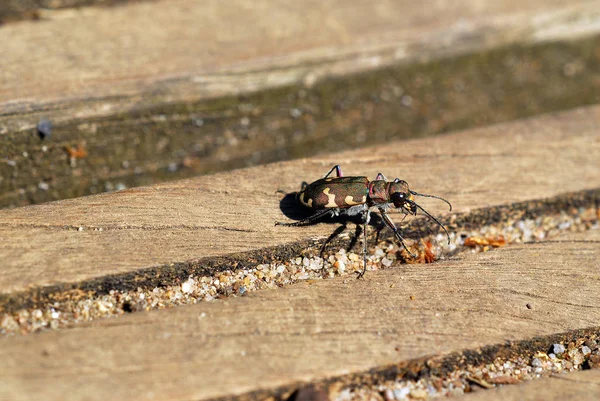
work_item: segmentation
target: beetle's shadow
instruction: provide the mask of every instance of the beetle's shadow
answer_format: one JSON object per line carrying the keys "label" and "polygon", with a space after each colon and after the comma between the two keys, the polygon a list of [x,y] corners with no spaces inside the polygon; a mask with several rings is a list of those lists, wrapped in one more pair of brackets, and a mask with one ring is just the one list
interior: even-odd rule
{"label": "beetle's shadow", "polygon": [[[363,227],[362,216],[358,215],[354,216],[349,216],[343,214],[333,217],[324,217],[308,225],[318,224],[322,223],[339,225],[324,242],[320,251],[321,258],[327,246],[348,228],[348,223],[353,223],[356,227],[354,235],[351,237],[350,242],[346,248],[347,252],[354,248],[359,239],[362,235]],[[288,218],[292,220],[299,221],[303,220],[313,215],[315,212],[297,202],[297,196],[298,192],[293,192],[285,195],[280,202],[280,208],[283,214]],[[378,213],[371,213],[369,225],[373,227],[376,231],[376,241],[378,241],[380,232],[385,226],[383,220]]]}
{"label": "beetle's shadow", "polygon": [[313,214],[309,209],[301,205],[297,200],[297,196],[298,192],[293,192],[285,195],[283,199],[281,199],[280,204],[280,208],[282,212],[287,218],[298,221],[305,219],[309,217]]}

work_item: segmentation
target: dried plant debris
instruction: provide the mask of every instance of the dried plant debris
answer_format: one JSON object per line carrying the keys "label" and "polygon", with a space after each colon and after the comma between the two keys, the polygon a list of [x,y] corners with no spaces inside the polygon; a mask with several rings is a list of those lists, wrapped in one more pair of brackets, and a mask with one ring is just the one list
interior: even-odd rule
{"label": "dried plant debris", "polygon": [[331,399],[335,401],[378,400],[394,401],[399,400],[428,400],[471,392],[548,377],[552,375],[600,367],[600,346],[597,339],[589,338],[581,338],[567,344],[557,343],[551,346],[550,350],[536,352],[529,355],[514,356],[510,358],[498,358],[492,362],[476,366],[468,366],[454,370],[444,377],[434,376],[428,376],[415,380],[392,380],[370,385],[341,388],[331,395]]}
{"label": "dried plant debris", "polygon": [[[185,281],[169,286],[129,291],[112,290],[107,294],[98,296],[69,298],[63,301],[51,303],[42,308],[21,310],[13,313],[0,314],[0,334],[29,333],[46,329],[57,329],[100,318],[119,316],[130,312],[145,311],[195,303],[230,296],[240,296],[259,289],[280,287],[301,281],[346,276],[354,278],[356,272],[362,270],[363,260],[360,251],[354,252],[340,249],[319,257],[317,252],[283,262],[275,262],[244,269],[222,271],[210,276],[190,276]],[[580,208],[532,219],[507,221],[500,225],[485,226],[470,232],[450,232],[450,245],[443,234],[417,241],[410,247],[416,258],[412,257],[394,242],[381,241],[368,254],[367,267],[369,271],[390,268],[399,263],[430,263],[436,260],[443,260],[463,250],[474,252],[488,251],[500,245],[543,240],[565,231],[581,231],[597,228],[600,210],[595,208]]]}
{"label": "dried plant debris", "polygon": [[487,238],[479,237],[469,237],[464,240],[464,246],[471,247],[481,247],[482,250],[489,250],[489,247],[495,247],[493,248],[501,247],[506,245],[506,239],[501,235],[497,237],[485,237]]}

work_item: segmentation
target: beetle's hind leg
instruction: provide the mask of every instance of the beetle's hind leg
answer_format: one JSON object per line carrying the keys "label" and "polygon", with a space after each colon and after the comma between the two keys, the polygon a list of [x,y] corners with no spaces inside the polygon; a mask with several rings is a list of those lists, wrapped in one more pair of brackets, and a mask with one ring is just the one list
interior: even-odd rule
{"label": "beetle's hind leg", "polygon": [[326,216],[330,217],[335,215],[335,209],[324,209],[302,220],[291,223],[275,222],[275,225],[286,226],[302,226],[311,224],[320,219]]}
{"label": "beetle's hind leg", "polygon": [[336,165],[322,178],[326,178],[330,176],[333,171],[336,171],[336,178],[343,177],[343,174],[340,165]]}

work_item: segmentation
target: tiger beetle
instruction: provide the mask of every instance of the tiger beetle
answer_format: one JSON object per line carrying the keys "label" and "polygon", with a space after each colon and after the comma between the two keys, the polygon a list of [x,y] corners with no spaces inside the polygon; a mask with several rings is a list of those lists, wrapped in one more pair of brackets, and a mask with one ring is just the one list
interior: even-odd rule
{"label": "tiger beetle", "polygon": [[[284,223],[276,222],[275,225],[290,226],[301,226],[310,224],[324,217],[330,217],[342,215],[353,216],[361,214],[363,219],[363,259],[364,263],[362,271],[358,273],[358,278],[362,278],[366,272],[367,256],[367,227],[370,220],[371,208],[377,207],[385,223],[393,232],[396,238],[407,252],[412,256],[417,257],[407,247],[401,234],[386,212],[393,205],[404,213],[404,219],[408,214],[416,215],[418,209],[440,226],[446,234],[450,244],[450,235],[442,223],[415,202],[413,195],[438,199],[447,203],[452,211],[452,205],[446,200],[437,196],[418,193],[409,189],[408,183],[397,178],[393,181],[389,182],[383,174],[379,172],[374,181],[369,181],[367,177],[361,176],[344,177],[340,165],[335,165],[323,178],[304,186],[297,195],[297,201],[316,212],[311,217],[292,223]],[[329,177],[335,171],[337,177]]]}

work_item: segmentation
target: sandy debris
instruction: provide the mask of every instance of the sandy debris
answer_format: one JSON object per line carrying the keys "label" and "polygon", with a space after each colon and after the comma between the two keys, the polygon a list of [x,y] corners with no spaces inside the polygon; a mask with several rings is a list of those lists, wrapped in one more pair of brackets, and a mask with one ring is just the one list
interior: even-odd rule
{"label": "sandy debris", "polygon": [[555,352],[540,351],[527,355],[523,355],[509,359],[498,359],[491,363],[478,366],[469,366],[457,369],[445,377],[437,377],[429,376],[416,380],[402,380],[388,381],[374,385],[349,388],[343,388],[330,398],[335,401],[382,400],[388,401],[417,400],[424,400],[463,394],[467,392],[471,392],[548,377],[553,375],[593,368],[600,368],[600,346],[597,339],[590,339],[582,338],[567,344],[554,344],[550,350]]}

